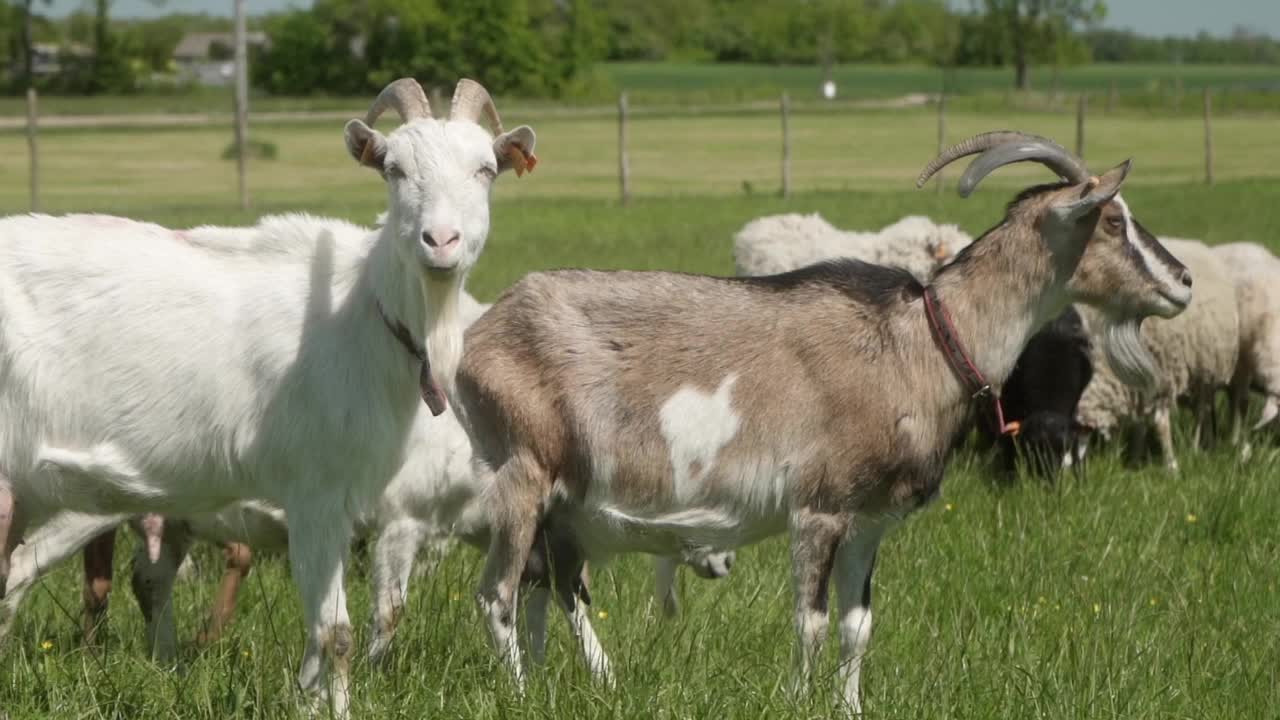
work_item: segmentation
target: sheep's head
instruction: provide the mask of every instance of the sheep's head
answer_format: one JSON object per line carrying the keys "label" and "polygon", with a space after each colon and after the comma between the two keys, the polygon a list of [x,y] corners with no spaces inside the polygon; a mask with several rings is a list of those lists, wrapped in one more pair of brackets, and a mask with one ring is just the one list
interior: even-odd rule
{"label": "sheep's head", "polygon": [[[344,128],[347,150],[361,164],[377,170],[387,183],[389,198],[386,226],[396,233],[403,259],[416,262],[431,273],[465,272],[473,266],[482,251],[489,229],[490,186],[499,174],[513,168],[519,176],[535,167],[535,132],[525,125],[505,133],[488,92],[480,84],[464,78],[457,84],[448,119],[434,119],[425,93],[416,81],[406,77],[389,84],[374,102],[364,120],[351,119]],[[385,136],[371,127],[386,109],[395,109],[404,124]],[[493,134],[480,125],[486,121]]]}
{"label": "sheep's head", "polygon": [[918,185],[943,166],[966,155],[979,154],[962,175],[958,191],[966,197],[987,174],[1004,165],[1024,161],[1039,162],[1066,180],[1024,191],[1010,206],[1005,222],[1031,230],[1044,244],[1057,271],[1067,278],[1065,299],[1099,308],[1107,319],[1103,346],[1109,361],[1119,377],[1129,384],[1144,386],[1153,381],[1153,361],[1137,335],[1142,318],[1151,315],[1168,318],[1179,314],[1191,301],[1191,277],[1189,271],[1135,220],[1119,192],[1132,164],[1128,160],[1100,176],[1092,176],[1081,161],[1056,143],[1041,137],[1002,130],[975,136],[945,151],[922,171]]}

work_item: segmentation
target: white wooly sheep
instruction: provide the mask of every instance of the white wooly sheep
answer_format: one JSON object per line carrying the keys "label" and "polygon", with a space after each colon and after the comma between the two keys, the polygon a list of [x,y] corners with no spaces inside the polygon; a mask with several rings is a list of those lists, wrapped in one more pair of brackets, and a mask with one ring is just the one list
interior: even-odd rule
{"label": "white wooly sheep", "polygon": [[[1106,436],[1126,421],[1139,421],[1144,429],[1154,426],[1165,465],[1176,472],[1178,464],[1172,440],[1171,415],[1177,400],[1185,397],[1192,402],[1197,420],[1192,443],[1199,446],[1204,428],[1212,413],[1215,392],[1228,387],[1235,369],[1239,343],[1238,313],[1234,286],[1227,268],[1210,248],[1199,241],[1163,238],[1164,247],[1189,269],[1195,281],[1193,300],[1184,312],[1172,319],[1148,318],[1140,329],[1143,342],[1155,360],[1156,380],[1153,386],[1142,391],[1121,381],[1101,355],[1099,340],[1092,344],[1094,375],[1082,394],[1076,414],[1079,423]],[[1105,324],[1097,311],[1080,305],[1079,309],[1091,334],[1096,335]]]}
{"label": "white wooly sheep", "polygon": [[953,224],[939,225],[922,216],[909,216],[876,232],[854,232],[839,230],[816,213],[811,215],[791,214],[768,216],[749,221],[735,236],[734,255],[737,275],[756,276],[777,274],[825,260],[846,257],[882,265],[900,267],[909,271],[920,281],[927,282],[935,271],[972,242],[972,238]]}
{"label": "white wooly sheep", "polygon": [[[1247,412],[1250,388],[1259,391],[1266,397],[1262,417],[1253,429],[1260,428],[1273,420],[1280,410],[1280,259],[1258,244],[1242,242],[1216,246],[1212,249],[1223,261],[1235,284],[1240,326],[1239,362],[1232,383],[1232,440],[1238,444],[1243,442],[1243,422]],[[1241,450],[1247,457],[1250,446],[1245,442]]]}
{"label": "white wooly sheep", "polygon": [[[265,218],[254,228],[174,231],[125,219],[96,216],[18,216],[0,220],[0,559],[0,580],[6,580],[11,548],[58,512],[187,514],[218,509],[237,499],[261,498],[288,511],[292,575],[300,588],[308,640],[298,679],[303,690],[320,698],[328,694],[335,716],[347,716],[352,638],[342,579],[353,524],[360,511],[374,503],[403,463],[422,403],[441,413],[463,345],[457,297],[488,236],[491,183],[502,170],[532,167],[535,136],[528,126],[505,132],[486,90],[468,79],[459,82],[448,119],[435,119],[418,83],[404,78],[385,88],[364,119],[347,122],[344,141],[351,156],[384,178],[388,195],[388,224],[372,231],[342,221],[298,215]],[[386,136],[369,127],[389,108],[405,123]]]}

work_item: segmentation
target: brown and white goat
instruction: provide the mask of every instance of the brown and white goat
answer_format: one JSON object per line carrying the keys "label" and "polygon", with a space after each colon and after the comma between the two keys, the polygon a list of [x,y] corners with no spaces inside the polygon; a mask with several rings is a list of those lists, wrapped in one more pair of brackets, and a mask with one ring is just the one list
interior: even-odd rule
{"label": "brown and white goat", "polygon": [[[938,494],[952,437],[964,427],[972,396],[940,350],[924,308],[925,289],[908,272],[851,261],[834,261],[767,278],[724,278],[666,272],[561,271],[530,274],[506,292],[468,332],[455,392],[479,458],[496,477],[490,550],[477,596],[500,656],[523,683],[516,631],[516,597],[520,576],[541,522],[573,537],[577,553],[592,560],[627,551],[689,556],[757,541],[789,529],[799,641],[799,687],[803,687],[827,630],[829,584],[834,580],[838,597],[843,697],[851,710],[860,711],[859,673],[870,632],[870,581],[876,550],[886,529]],[[982,134],[949,150],[927,167],[920,181],[956,158],[979,153],[962,180],[962,195],[1001,165],[1027,160],[1043,163],[1067,181],[1028,189],[1011,204],[1003,220],[936,274],[931,290],[949,307],[954,329],[982,374],[996,387],[1007,377],[1029,336],[1072,301],[1104,308],[1117,329],[1106,337],[1119,345],[1110,357],[1129,378],[1150,377],[1135,327],[1144,315],[1174,316],[1190,302],[1190,275],[1158,243],[1139,233],[1119,193],[1131,163],[1092,178],[1079,160],[1051,141],[1014,132]]]}

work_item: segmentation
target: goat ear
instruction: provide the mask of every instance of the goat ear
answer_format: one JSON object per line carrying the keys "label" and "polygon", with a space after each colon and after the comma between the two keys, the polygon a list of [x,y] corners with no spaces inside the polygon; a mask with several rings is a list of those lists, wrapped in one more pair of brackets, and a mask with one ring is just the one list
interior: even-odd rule
{"label": "goat ear", "polygon": [[384,137],[378,132],[369,127],[361,120],[353,119],[347,123],[344,129],[344,140],[349,153],[359,164],[375,169],[380,173],[384,171],[384,167],[386,152],[386,142]]}
{"label": "goat ear", "polygon": [[514,169],[518,177],[523,175],[525,171],[533,172],[538,161],[534,151],[537,137],[531,127],[523,125],[496,137],[493,143],[493,149],[498,165],[499,172]]}
{"label": "goat ear", "polygon": [[1095,177],[1080,186],[1079,195],[1074,199],[1069,199],[1054,206],[1051,210],[1060,221],[1074,223],[1108,202],[1117,195],[1132,166],[1132,160],[1129,159],[1109,171],[1101,177]]}

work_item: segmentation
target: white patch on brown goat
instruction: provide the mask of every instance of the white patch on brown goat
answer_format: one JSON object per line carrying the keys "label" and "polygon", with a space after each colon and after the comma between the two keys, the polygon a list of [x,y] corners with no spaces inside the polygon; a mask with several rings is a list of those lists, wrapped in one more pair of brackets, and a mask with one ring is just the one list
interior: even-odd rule
{"label": "white patch on brown goat", "polygon": [[680,387],[660,408],[661,431],[669,449],[673,474],[673,496],[681,502],[697,497],[703,481],[709,474],[718,454],[736,435],[741,423],[740,416],[732,409],[731,392],[738,375],[729,373],[712,395],[689,386]]}

